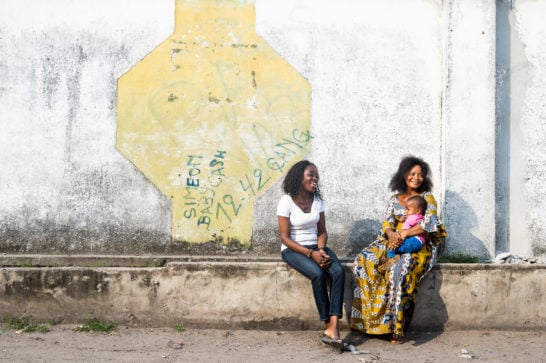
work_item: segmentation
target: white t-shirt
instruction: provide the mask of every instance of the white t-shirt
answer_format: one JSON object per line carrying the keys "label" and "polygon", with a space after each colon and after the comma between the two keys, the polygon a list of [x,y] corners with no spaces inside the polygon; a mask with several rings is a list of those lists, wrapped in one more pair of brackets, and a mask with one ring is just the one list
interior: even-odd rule
{"label": "white t-shirt", "polygon": [[[277,216],[288,217],[290,221],[290,235],[291,239],[303,246],[317,245],[318,235],[317,224],[320,218],[320,213],[324,212],[324,202],[315,195],[310,212],[306,213],[297,206],[289,195],[284,195],[279,201],[277,209]],[[283,243],[281,246],[281,251],[287,248]]]}

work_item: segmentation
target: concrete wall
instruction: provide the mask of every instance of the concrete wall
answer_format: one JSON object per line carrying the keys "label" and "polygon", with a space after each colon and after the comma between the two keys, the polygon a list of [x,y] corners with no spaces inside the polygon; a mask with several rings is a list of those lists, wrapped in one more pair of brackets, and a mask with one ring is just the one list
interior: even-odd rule
{"label": "concrete wall", "polygon": [[[540,220],[544,208],[545,126],[544,100],[546,59],[544,43],[546,28],[539,14],[545,14],[546,0],[531,1],[455,0],[322,1],[256,0],[255,32],[311,85],[311,145],[307,157],[318,164],[327,205],[327,223],[331,244],[340,255],[350,255],[364,246],[375,236],[389,193],[386,186],[401,156],[411,153],[424,157],[432,167],[435,194],[440,202],[449,234],[446,251],[471,253],[486,258],[503,251],[539,255],[545,253],[544,228]],[[192,244],[174,235],[172,198],[116,149],[118,80],[174,32],[175,0],[66,1],[3,0],[0,7],[0,156],[2,171],[0,181],[0,251],[14,253],[95,253],[118,254],[166,253],[225,253],[276,254],[280,246],[276,234],[275,206],[281,194],[279,179],[253,201],[240,203],[252,209],[251,217],[240,221],[250,233],[251,247],[211,237]],[[216,145],[203,146],[203,151],[217,151]]]}
{"label": "concrete wall", "polygon": [[[546,13],[546,3],[542,1],[518,1],[509,15],[510,26],[510,40],[507,45],[509,57],[508,70],[504,79],[509,81],[504,84],[511,96],[510,102],[498,106],[510,121],[510,180],[510,229],[509,239],[511,248],[519,254],[545,254],[546,244],[541,235],[546,232],[544,223],[541,222],[538,211],[543,210],[546,205],[543,196],[545,185],[546,165],[543,158],[546,151],[546,145],[544,141],[546,134],[546,109],[544,101],[546,82],[544,71],[546,64],[546,29],[540,15]],[[517,243],[513,241],[528,241],[528,243]]]}
{"label": "concrete wall", "polygon": [[[6,320],[23,315],[30,316],[35,320],[68,323],[84,322],[89,316],[129,326],[172,326],[179,324],[188,327],[271,329],[319,329],[321,324],[318,318],[309,281],[280,261],[249,261],[230,259],[195,258],[190,260],[168,263],[165,267],[151,268],[114,267],[110,268],[84,267],[70,267],[28,268],[12,267],[0,269],[0,316]],[[537,330],[546,327],[546,314],[543,308],[546,302],[546,265],[466,265],[442,264],[434,269],[423,281],[420,288],[412,330],[475,329]],[[351,281],[351,264],[346,264],[345,314],[349,313],[352,296]],[[347,327],[348,319],[343,319],[343,326]]]}

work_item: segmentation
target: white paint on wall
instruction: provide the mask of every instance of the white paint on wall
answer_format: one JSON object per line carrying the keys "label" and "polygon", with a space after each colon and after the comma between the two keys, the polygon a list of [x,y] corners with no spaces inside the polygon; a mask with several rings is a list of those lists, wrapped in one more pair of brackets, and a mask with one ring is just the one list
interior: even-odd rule
{"label": "white paint on wall", "polygon": [[[256,31],[312,84],[312,159],[319,166],[326,201],[330,242],[342,256],[356,251],[374,237],[389,197],[388,182],[402,156],[410,153],[420,155],[432,165],[434,191],[441,205],[448,232],[448,251],[493,255],[495,251],[495,225],[503,223],[502,215],[495,216],[495,0],[407,0],[365,1],[256,0]],[[169,251],[170,202],[114,149],[116,79],[174,31],[174,0],[50,0],[46,1],[4,0],[0,3],[0,201],[0,234],[2,250],[16,252],[115,251],[125,253],[144,250]],[[513,54],[512,60],[520,59],[530,64],[523,74],[512,69],[511,150],[520,150],[511,157],[510,202],[517,212],[511,211],[510,246],[522,253],[544,254],[545,246],[542,220],[546,147],[544,142],[546,73],[546,25],[542,22],[546,0],[517,0],[513,12],[516,21],[510,24],[523,45],[523,54]],[[253,243],[255,253],[270,253],[278,249],[275,207],[281,192],[279,182],[256,202]]]}
{"label": "white paint on wall", "polygon": [[543,18],[546,14],[546,1],[519,0],[515,2],[514,13],[515,20],[514,32],[524,48],[520,58],[514,57],[512,79],[514,99],[511,100],[513,116],[511,119],[513,134],[511,142],[517,152],[511,176],[511,184],[515,190],[510,201],[515,205],[510,215],[512,252],[525,255],[546,253],[546,242],[542,236],[546,233],[546,229],[541,212],[546,210],[546,201],[544,197],[546,190],[546,102],[546,29]]}
{"label": "white paint on wall", "polygon": [[446,198],[445,218],[450,236],[448,252],[460,251],[484,257],[494,255],[495,251],[495,80],[495,2],[491,0],[473,1],[454,1],[445,2],[448,19],[446,25],[446,73],[444,114],[445,130],[444,143]]}
{"label": "white paint on wall", "polygon": [[57,0],[48,2],[26,1],[1,1],[0,6],[0,91],[1,113],[0,154],[3,169],[0,193],[0,221],[2,225],[4,246],[13,244],[15,251],[89,252],[107,249],[136,253],[142,246],[136,246],[131,237],[150,240],[151,244],[164,244],[169,228],[169,203],[138,171],[115,150],[115,90],[117,78],[173,30],[173,6],[169,1],[158,7],[146,1],[109,1],[75,2]]}
{"label": "white paint on wall", "polygon": [[161,1],[151,2],[147,0],[117,0],[113,1],[107,0],[81,1],[59,0],[38,1],[32,0],[3,0],[0,5],[3,26],[14,30],[23,28],[40,29],[46,29],[51,27],[72,30],[95,28],[99,32],[110,35],[116,31],[127,32],[127,29],[147,28],[156,29],[156,35],[161,37],[158,41],[162,40],[161,33],[167,30],[172,31],[174,15],[174,1]]}
{"label": "white paint on wall", "polygon": [[[441,124],[442,64],[441,24],[442,10],[440,1],[385,2],[369,1],[351,1],[340,4],[326,1],[298,2],[283,1],[273,3],[262,0],[257,8],[257,30],[270,44],[311,82],[313,93],[313,151],[308,157],[318,164],[328,208],[327,215],[331,243],[342,249],[348,242],[362,246],[370,242],[375,236],[389,196],[388,183],[402,155],[415,154],[423,157],[431,164],[437,195],[441,196],[440,154]],[[272,198],[267,204],[276,203]]]}

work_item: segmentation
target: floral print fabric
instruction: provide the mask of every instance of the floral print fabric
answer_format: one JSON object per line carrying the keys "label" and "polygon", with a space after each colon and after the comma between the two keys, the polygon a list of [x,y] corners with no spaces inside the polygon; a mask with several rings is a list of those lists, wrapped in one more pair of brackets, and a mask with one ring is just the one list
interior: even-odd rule
{"label": "floral print fabric", "polygon": [[427,242],[420,251],[412,254],[403,254],[398,262],[386,271],[384,275],[377,271],[377,266],[382,262],[386,255],[387,238],[385,232],[389,227],[401,231],[405,208],[400,205],[397,195],[393,195],[389,202],[381,233],[376,240],[358,254],[355,260],[353,271],[355,279],[355,284],[351,316],[350,328],[369,334],[385,334],[394,333],[402,336],[407,330],[412,318],[419,284],[420,280],[428,273],[435,263],[438,249],[447,234],[443,225],[437,213],[437,203],[432,193],[427,192],[422,195],[428,203],[424,218],[420,224],[427,233]]}

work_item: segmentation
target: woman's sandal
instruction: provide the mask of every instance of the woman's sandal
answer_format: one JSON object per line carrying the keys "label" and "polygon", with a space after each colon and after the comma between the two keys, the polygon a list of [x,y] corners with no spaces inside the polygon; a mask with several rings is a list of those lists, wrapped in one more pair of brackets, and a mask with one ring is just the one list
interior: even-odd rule
{"label": "woman's sandal", "polygon": [[323,334],[321,338],[321,341],[325,344],[327,344],[333,347],[337,350],[341,352],[343,352],[344,349],[343,342],[341,339],[335,339],[325,334]]}
{"label": "woman's sandal", "polygon": [[391,340],[391,344],[396,344],[394,345],[402,344],[403,342],[403,336],[396,334],[392,334]]}

